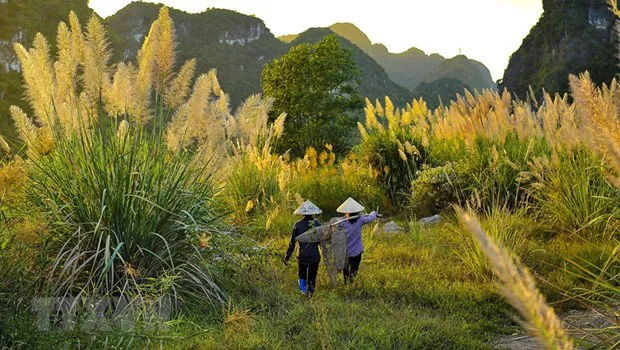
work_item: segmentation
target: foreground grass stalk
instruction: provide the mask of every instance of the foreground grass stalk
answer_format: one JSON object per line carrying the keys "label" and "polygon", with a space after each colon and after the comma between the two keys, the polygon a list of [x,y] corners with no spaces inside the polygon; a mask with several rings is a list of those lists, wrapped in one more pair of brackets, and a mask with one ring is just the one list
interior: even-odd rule
{"label": "foreground grass stalk", "polygon": [[474,238],[491,263],[495,275],[499,278],[503,294],[508,300],[521,314],[525,319],[526,329],[547,349],[574,349],[574,345],[564,330],[559,319],[552,308],[546,304],[544,297],[537,288],[533,279],[527,268],[515,257],[491,240],[484,231],[475,215],[471,212],[467,212],[459,208],[457,212],[463,226],[472,233]]}

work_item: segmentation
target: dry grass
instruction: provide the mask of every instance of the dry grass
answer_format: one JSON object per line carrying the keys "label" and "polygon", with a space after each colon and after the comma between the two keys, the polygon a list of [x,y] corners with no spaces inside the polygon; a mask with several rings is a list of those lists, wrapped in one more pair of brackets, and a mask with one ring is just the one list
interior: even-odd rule
{"label": "dry grass", "polygon": [[578,77],[574,76],[570,76],[570,85],[575,99],[575,103],[584,120],[584,127],[579,135],[587,142],[591,149],[598,153],[616,169],[615,174],[610,174],[609,179],[618,187],[620,187],[620,116],[618,111],[620,110],[620,84],[614,79],[609,86],[604,85],[600,88],[595,87],[590,78],[588,73],[584,73]]}
{"label": "dry grass", "polygon": [[[490,140],[504,140],[510,133],[516,133],[521,140],[533,137],[545,137],[553,148],[573,145],[580,141],[574,136],[579,134],[579,117],[575,112],[575,107],[569,103],[566,96],[544,94],[544,102],[537,111],[533,111],[528,101],[514,101],[506,90],[502,94],[491,90],[484,90],[473,94],[466,92],[449,106],[442,106],[433,111],[429,110],[423,101],[415,100],[402,109],[395,109],[387,98],[385,110],[378,101],[374,107],[368,100],[366,106],[366,125],[358,125],[363,138],[367,138],[370,130],[376,130],[388,133],[393,136],[403,133],[410,134],[426,148],[432,140],[465,140],[467,145],[472,146],[475,140],[480,137]],[[415,156],[415,150],[404,152]]]}
{"label": "dry grass", "polygon": [[20,109],[12,106],[11,113],[21,138],[27,146],[29,156],[48,154],[53,148],[56,129],[68,131],[90,123],[90,119],[98,114],[97,107],[100,103],[110,117],[136,125],[152,124],[166,128],[166,136],[169,147],[176,151],[189,150],[196,151],[198,164],[213,162],[212,155],[236,156],[253,148],[270,150],[271,141],[281,134],[285,116],[280,116],[273,124],[267,121],[272,102],[257,95],[250,97],[234,116],[230,111],[228,95],[221,89],[214,70],[199,76],[191,88],[196,65],[196,60],[188,60],[177,72],[173,71],[176,59],[175,29],[167,8],[163,6],[139,52],[136,64],[121,62],[114,68],[109,64],[110,54],[106,30],[97,17],[91,17],[83,33],[77,15],[70,13],[70,27],[61,22],[58,28],[58,54],[52,59],[48,41],[41,35],[37,35],[31,49],[27,51],[19,42],[14,45],[22,66],[27,96],[35,114],[30,118]]}
{"label": "dry grass", "polygon": [[230,301],[225,312],[225,316],[223,324],[226,330],[227,334],[230,332],[234,333],[243,332],[248,332],[254,326],[255,318],[251,310],[246,308],[241,308],[232,304]]}

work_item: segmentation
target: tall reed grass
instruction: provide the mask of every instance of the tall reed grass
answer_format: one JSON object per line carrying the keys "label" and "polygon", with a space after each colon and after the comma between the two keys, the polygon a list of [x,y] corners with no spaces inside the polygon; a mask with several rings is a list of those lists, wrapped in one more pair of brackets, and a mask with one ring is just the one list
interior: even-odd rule
{"label": "tall reed grass", "polygon": [[236,157],[258,147],[266,147],[281,127],[285,116],[280,116],[273,125],[265,123],[270,101],[252,95],[234,116],[230,113],[227,95],[221,90],[214,71],[199,76],[191,89],[195,66],[195,60],[187,60],[176,73],[175,29],[167,9],[163,6],[138,54],[137,63],[120,63],[114,67],[109,64],[110,52],[104,26],[96,16],[90,18],[84,32],[75,13],[70,14],[70,24],[59,24],[57,56],[51,57],[46,38],[38,34],[31,50],[15,43],[15,49],[22,64],[27,96],[34,112],[32,118],[16,107],[10,109],[19,133],[25,143],[29,159],[24,167],[28,178],[26,189],[29,207],[40,213],[49,230],[41,245],[44,275],[39,293],[66,298],[117,297],[146,306],[162,298],[169,298],[178,310],[217,309],[226,299],[226,287],[242,274],[243,259],[251,242],[224,229],[218,221],[222,214],[218,200],[220,169],[224,160]]}

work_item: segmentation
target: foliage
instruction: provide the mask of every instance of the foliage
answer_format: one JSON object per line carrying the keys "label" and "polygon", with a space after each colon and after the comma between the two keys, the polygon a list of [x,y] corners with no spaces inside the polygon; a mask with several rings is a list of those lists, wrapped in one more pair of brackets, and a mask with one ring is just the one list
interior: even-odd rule
{"label": "foliage", "polygon": [[117,127],[99,119],[91,130],[56,139],[56,149],[47,156],[33,160],[34,166],[28,175],[31,181],[28,191],[30,202],[45,214],[45,220],[51,224],[52,235],[44,250],[53,260],[50,275],[45,277],[52,283],[54,295],[105,295],[120,294],[129,299],[150,297],[144,289],[146,285],[161,283],[166,284],[155,297],[171,296],[175,304],[193,302],[214,306],[224,299],[219,277],[213,275],[211,264],[206,264],[202,253],[193,246],[200,238],[219,233],[213,223],[218,214],[212,210],[215,190],[211,175],[193,167],[189,154],[173,155],[163,145],[161,140],[139,129],[130,130],[123,136],[117,136]]}
{"label": "foliage", "polygon": [[[274,146],[285,127],[285,115],[269,120],[277,100],[251,95],[234,113],[214,70],[193,79],[198,63],[190,59],[178,67],[176,38],[189,28],[176,29],[166,8],[162,8],[134,62],[113,64],[105,27],[94,17],[83,31],[75,13],[58,30],[56,49],[41,34],[35,37],[33,47],[14,46],[22,65],[28,109],[13,107],[11,111],[28,158],[20,159],[2,139],[0,254],[0,307],[10,312],[0,315],[0,347],[20,345],[45,348],[74,345],[131,347],[294,347],[302,343],[311,347],[436,348],[490,348],[495,337],[516,331],[493,282],[498,280],[508,300],[523,314],[528,326],[547,346],[568,347],[572,344],[535,284],[553,301],[565,301],[565,290],[572,290],[574,299],[558,305],[571,308],[577,303],[609,311],[617,299],[618,251],[618,173],[618,82],[598,88],[587,74],[570,78],[574,102],[566,96],[543,94],[540,99],[514,100],[508,92],[484,91],[464,94],[451,103],[431,110],[421,98],[397,109],[388,97],[384,103],[366,101],[366,117],[358,126],[362,143],[345,157],[337,158],[338,149],[324,143],[301,149],[298,157],[274,154]],[[407,233],[384,233],[378,224],[368,225],[363,233],[365,250],[360,277],[353,286],[330,288],[323,273],[314,299],[304,304],[296,301],[295,271],[278,264],[295,217],[293,210],[304,199],[311,199],[325,211],[322,220],[334,215],[337,206],[351,195],[368,207],[395,214],[394,220],[412,230]],[[141,308],[144,328],[126,333],[90,332],[33,332],[33,318],[25,300],[50,294],[84,303],[91,296],[122,296]],[[179,311],[165,329],[148,330],[148,307],[169,296]],[[441,210],[444,223],[425,227],[404,216],[434,214]],[[596,334],[603,347],[617,337],[617,326]],[[455,224],[449,209],[455,204],[476,209],[457,213],[466,229]],[[267,249],[237,233],[230,225],[261,240]],[[533,268],[531,275],[512,254],[517,255]]]}
{"label": "foliage", "polygon": [[290,149],[292,156],[299,156],[309,147],[318,148],[328,143],[333,145],[337,153],[342,153],[347,146],[347,138],[349,131],[354,125],[354,119],[350,113],[356,110],[360,105],[359,91],[359,70],[350,51],[341,48],[336,36],[328,36],[314,45],[302,44],[295,47],[282,57],[265,66],[261,82],[265,95],[274,98],[273,112],[277,115],[281,113],[288,114],[283,136],[279,141],[277,149],[282,153]]}
{"label": "foliage", "polygon": [[376,185],[376,181],[372,169],[365,168],[361,165],[361,161],[354,156],[350,156],[340,164],[335,163],[336,157],[329,144],[325,149],[319,153],[312,148],[308,149],[304,158],[288,164],[284,171],[283,176],[290,191],[299,195],[303,198],[310,199],[321,208],[327,218],[338,215],[336,209],[349,197],[354,194],[357,200],[364,205],[368,211],[379,208],[383,211],[389,211],[389,204],[384,194]]}
{"label": "foliage", "polygon": [[[521,209],[513,214],[506,205],[499,207],[492,207],[482,211],[484,215],[481,224],[485,231],[488,237],[501,246],[507,251],[520,257],[525,257],[529,249],[528,240],[534,236],[532,230],[535,230],[537,224],[532,219],[528,217],[528,211]],[[462,238],[462,243],[454,252],[462,261],[468,269],[474,278],[483,279],[490,279],[493,275],[493,269],[484,252],[475,240],[471,238],[470,232],[464,231],[461,225],[452,223],[446,226],[449,231]]]}
{"label": "foliage", "polygon": [[224,189],[224,198],[231,213],[234,222],[241,223],[247,221],[249,214],[267,210],[273,202],[282,197],[282,190],[279,180],[282,164],[279,158],[268,154],[256,153],[248,153],[239,159],[226,180],[226,186]]}
{"label": "foliage", "polygon": [[454,203],[461,203],[469,199],[471,192],[470,186],[473,182],[473,175],[471,170],[465,162],[460,162],[456,163],[449,163],[443,166],[437,167],[431,167],[423,165],[421,171],[417,177],[411,184],[411,195],[409,199],[408,209],[413,216],[418,217],[425,217],[433,215],[451,207]]}
{"label": "foliage", "polygon": [[402,185],[409,184],[423,172],[416,172],[422,164],[430,164],[435,167],[444,166],[450,163],[465,161],[471,175],[466,183],[460,183],[460,192],[471,191],[484,203],[490,205],[509,202],[513,206],[518,206],[520,202],[527,203],[526,192],[519,181],[522,172],[529,170],[528,163],[537,157],[548,157],[552,154],[565,152],[581,142],[575,138],[579,131],[579,117],[566,98],[545,96],[543,105],[535,112],[526,102],[512,101],[508,93],[500,95],[490,89],[473,95],[467,92],[448,107],[442,106],[431,112],[422,100],[417,100],[403,109],[395,109],[387,99],[385,108],[379,104],[373,105],[367,101],[365,125],[359,125],[362,141],[359,147],[362,154],[380,175],[381,183],[388,191],[392,199],[401,204],[405,202],[401,199],[412,189]]}
{"label": "foliage", "polygon": [[[584,117],[584,123],[587,127],[584,137],[592,150],[600,155],[613,170],[607,174],[607,178],[620,190],[619,176],[620,172],[620,140],[617,135],[620,128],[620,117],[618,113],[617,104],[618,88],[617,82],[613,80],[609,87],[596,88],[586,73],[578,78],[574,76],[570,77],[571,88],[580,111]],[[617,280],[620,266],[620,243],[616,237],[611,241],[614,245],[613,250],[602,255],[603,263],[597,264],[584,258],[568,260],[578,271],[573,275],[591,283],[587,288],[577,288],[572,292],[575,298],[588,306],[601,310],[611,325],[602,329],[592,331],[597,343],[604,346],[617,347],[620,331],[617,322],[617,315],[613,308],[620,296]],[[616,1],[609,1],[616,18],[620,17]]]}
{"label": "foliage", "polygon": [[375,106],[367,99],[366,104],[366,118],[365,125],[357,123],[362,137],[362,142],[357,149],[362,160],[367,163],[378,175],[381,185],[388,195],[393,204],[398,205],[402,204],[410,183],[419,167],[423,162],[425,153],[422,144],[422,135],[413,132],[415,123],[422,122],[428,112],[425,102],[421,100],[414,100],[413,106],[406,111],[395,109],[390,99],[386,97],[384,109],[377,100]]}
{"label": "foliage", "polygon": [[[341,46],[346,49],[351,51],[356,62],[361,72],[361,78],[359,86],[360,93],[362,97],[366,97],[372,100],[381,99],[385,96],[390,96],[395,103],[400,104],[404,104],[411,99],[411,92],[402,86],[396,83],[388,75],[383,66],[366,52],[356,43],[345,36],[336,33]],[[327,36],[334,35],[334,31],[330,28],[311,28],[296,36],[290,44],[292,46],[303,44],[314,44],[320,41]]]}
{"label": "foliage", "polygon": [[224,189],[224,198],[233,223],[243,226],[245,231],[252,232],[254,236],[262,237],[272,235],[288,234],[291,226],[298,218],[291,213],[306,199],[310,199],[322,209],[326,220],[337,214],[335,209],[352,194],[369,209],[379,208],[383,211],[389,211],[390,207],[386,196],[376,184],[376,179],[372,169],[363,167],[355,156],[349,156],[342,162],[336,164],[336,156],[329,144],[320,154],[313,148],[308,149],[303,159],[292,160],[263,151],[246,153],[234,162]]}

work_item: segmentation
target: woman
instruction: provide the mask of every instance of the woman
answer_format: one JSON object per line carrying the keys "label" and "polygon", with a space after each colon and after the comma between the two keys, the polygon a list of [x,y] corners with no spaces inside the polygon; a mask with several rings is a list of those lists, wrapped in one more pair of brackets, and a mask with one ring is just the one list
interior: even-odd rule
{"label": "woman", "polygon": [[[320,259],[319,247],[319,243],[303,243],[299,242],[298,265],[299,286],[301,293],[310,298],[314,292]],[[292,233],[290,243],[284,259],[285,264],[287,264],[295,249],[296,237],[302,234],[311,228],[321,226],[320,222],[314,219],[313,216],[323,213],[317,206],[310,201],[306,201],[293,213],[297,215],[304,215],[303,219],[295,223]]]}
{"label": "woman", "polygon": [[368,215],[360,215],[364,211],[364,207],[352,198],[348,198],[337,210],[339,213],[343,213],[350,219],[341,223],[341,227],[345,229],[347,241],[347,258],[343,272],[345,284],[353,281],[358,271],[363,251],[363,247],[361,234],[363,225],[367,224],[373,221],[377,218],[377,213],[374,211]]}

